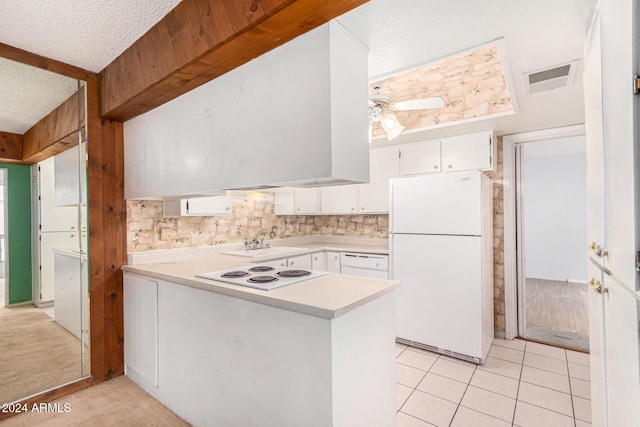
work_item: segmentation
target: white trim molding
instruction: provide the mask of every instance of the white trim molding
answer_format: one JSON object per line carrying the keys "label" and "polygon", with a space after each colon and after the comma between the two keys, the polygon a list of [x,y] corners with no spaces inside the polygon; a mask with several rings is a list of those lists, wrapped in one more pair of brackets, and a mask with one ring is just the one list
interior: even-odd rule
{"label": "white trim molding", "polygon": [[510,135],[504,135],[503,140],[503,194],[504,216],[504,239],[505,299],[505,339],[515,339],[518,335],[518,299],[517,278],[518,272],[516,250],[516,191],[515,187],[516,179],[515,161],[516,157],[516,146],[519,144],[561,138],[584,135],[586,130],[584,124]]}

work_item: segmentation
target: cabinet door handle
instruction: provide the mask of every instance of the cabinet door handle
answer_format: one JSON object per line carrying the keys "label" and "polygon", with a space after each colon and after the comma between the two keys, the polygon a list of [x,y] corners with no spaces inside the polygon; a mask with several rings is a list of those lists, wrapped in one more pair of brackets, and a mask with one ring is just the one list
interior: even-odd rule
{"label": "cabinet door handle", "polygon": [[283,267],[285,266],[285,263],[284,262],[279,265]]}
{"label": "cabinet door handle", "polygon": [[452,169],[453,166],[450,164],[448,166],[449,169]]}
{"label": "cabinet door handle", "polygon": [[294,261],[290,261],[290,265],[294,265]]}
{"label": "cabinet door handle", "polygon": [[364,211],[365,209],[365,207],[361,207],[361,210]]}
{"label": "cabinet door handle", "polygon": [[438,168],[437,164],[436,166],[435,164],[433,167],[434,170],[437,170]]}

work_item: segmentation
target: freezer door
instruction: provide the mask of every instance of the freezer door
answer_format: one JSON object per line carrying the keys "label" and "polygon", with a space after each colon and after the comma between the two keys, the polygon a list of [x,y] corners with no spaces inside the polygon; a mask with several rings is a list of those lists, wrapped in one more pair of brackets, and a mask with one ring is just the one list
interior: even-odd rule
{"label": "freezer door", "polygon": [[391,200],[390,217],[392,233],[433,234],[458,235],[481,235],[482,223],[482,210],[481,171],[468,171],[416,177],[393,179],[391,185]]}
{"label": "freezer door", "polygon": [[481,257],[481,237],[463,236],[395,235],[391,235],[391,279],[401,281],[401,287],[396,291],[397,337],[478,358],[483,358],[482,339]]}

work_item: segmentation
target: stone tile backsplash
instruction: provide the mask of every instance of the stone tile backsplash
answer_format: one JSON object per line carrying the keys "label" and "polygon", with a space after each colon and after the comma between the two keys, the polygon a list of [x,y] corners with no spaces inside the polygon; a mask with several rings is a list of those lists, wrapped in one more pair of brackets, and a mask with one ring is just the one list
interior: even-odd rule
{"label": "stone tile backsplash", "polygon": [[[324,215],[302,216],[276,216],[275,211],[274,198],[271,193],[249,193],[248,200],[239,199],[233,200],[231,215],[225,216],[197,217],[163,217],[163,205],[161,201],[150,201],[130,200],[126,202],[128,228],[127,233],[128,253],[164,249],[242,242],[253,237],[269,239],[282,239],[312,235],[324,235],[381,238],[388,239],[388,215],[358,215],[328,216]],[[171,240],[160,240],[160,228],[168,228],[176,234]]]}

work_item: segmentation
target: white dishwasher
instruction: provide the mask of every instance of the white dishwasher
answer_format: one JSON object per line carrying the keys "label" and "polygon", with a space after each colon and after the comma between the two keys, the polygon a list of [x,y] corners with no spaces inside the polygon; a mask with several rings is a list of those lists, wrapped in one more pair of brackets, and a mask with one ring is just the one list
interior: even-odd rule
{"label": "white dishwasher", "polygon": [[346,252],[341,252],[341,274],[383,279],[388,279],[388,255],[362,253]]}

